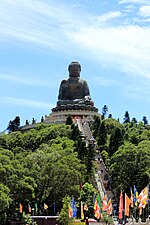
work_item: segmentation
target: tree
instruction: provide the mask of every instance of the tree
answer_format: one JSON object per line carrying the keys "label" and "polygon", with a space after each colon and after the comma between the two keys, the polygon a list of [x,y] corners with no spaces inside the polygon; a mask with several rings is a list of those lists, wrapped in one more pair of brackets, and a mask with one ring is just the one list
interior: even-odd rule
{"label": "tree", "polygon": [[9,133],[15,131],[19,130],[20,126],[20,117],[18,116],[17,115],[13,121],[10,120],[9,124],[8,125],[7,129]]}
{"label": "tree", "polygon": [[123,143],[124,138],[123,140],[123,134],[122,130],[118,127],[117,127],[115,128],[114,129],[110,136],[109,149],[109,154],[110,158],[118,149],[120,145],[121,146]]}
{"label": "tree", "polygon": [[5,224],[4,223],[6,219],[6,211],[7,211],[12,200],[10,197],[10,189],[6,186],[4,184],[0,183],[0,207],[1,205],[0,210],[0,218],[1,224]]}
{"label": "tree", "polygon": [[73,123],[73,122],[72,118],[69,114],[66,120],[66,125],[72,125]]}
{"label": "tree", "polygon": [[147,120],[146,116],[143,116],[142,122],[143,121],[145,126],[146,125],[148,124],[148,120]]}
{"label": "tree", "polygon": [[69,212],[68,214],[69,208],[69,206],[71,202],[71,198],[67,195],[63,198],[62,203],[63,201],[63,206],[60,213],[59,217],[59,221],[60,221],[62,225],[68,225],[70,221],[71,222],[73,219],[74,218],[69,218]]}
{"label": "tree", "polygon": [[[93,185],[87,182],[85,182],[85,183],[82,187],[81,192],[80,190],[81,202],[82,200],[83,204],[87,204],[89,209],[88,213],[89,215],[89,217],[93,217],[94,216],[93,214],[93,209],[94,205],[93,198],[95,194],[96,196],[97,192],[97,191]],[[90,210],[91,208],[92,210]]]}
{"label": "tree", "polygon": [[108,111],[108,109],[107,105],[103,105],[105,106],[102,108],[102,119],[104,119]]}
{"label": "tree", "polygon": [[108,118],[112,118],[112,114],[110,114],[109,113]]}
{"label": "tree", "polygon": [[107,141],[107,129],[105,123],[105,121],[102,121],[99,127],[98,134],[97,138],[98,146],[105,145]]}
{"label": "tree", "polygon": [[138,146],[135,146],[135,145],[128,142],[125,142],[125,144],[119,147],[118,151],[114,153],[114,154],[111,159],[111,165],[109,171],[112,178],[112,187],[118,194],[118,196],[121,189],[125,192],[129,194],[130,190],[129,186],[130,187],[133,187],[135,184],[139,190],[145,187],[149,183],[150,175],[150,151],[149,147],[150,145],[150,141],[141,141]]}
{"label": "tree", "polygon": [[94,116],[94,120],[92,124],[91,128],[93,132],[93,138],[94,136],[95,140],[98,134],[99,128],[101,123],[100,118],[99,116]]}
{"label": "tree", "polygon": [[130,117],[128,111],[126,111],[124,117],[124,123],[129,123],[130,121]]}
{"label": "tree", "polygon": [[134,116],[134,118],[132,118],[132,122],[136,124],[137,124],[137,120]]}

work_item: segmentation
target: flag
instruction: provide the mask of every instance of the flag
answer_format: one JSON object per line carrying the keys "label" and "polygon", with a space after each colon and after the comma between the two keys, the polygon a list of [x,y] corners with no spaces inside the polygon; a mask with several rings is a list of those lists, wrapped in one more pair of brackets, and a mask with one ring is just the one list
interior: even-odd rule
{"label": "flag", "polygon": [[122,219],[123,215],[122,216],[123,210],[123,199],[122,190],[120,194],[119,207],[119,219]]}
{"label": "flag", "polygon": [[112,201],[110,197],[107,204],[107,211],[108,215],[112,215],[112,211],[113,207],[112,206]]}
{"label": "flag", "polygon": [[130,187],[130,196],[131,206],[133,209],[133,201],[134,197],[132,191],[132,187]]}
{"label": "flag", "polygon": [[141,192],[138,197],[139,207],[140,208],[145,208],[145,207],[148,202],[148,197],[149,189],[147,185]]}
{"label": "flag", "polygon": [[69,205],[68,212],[69,218],[73,217],[73,210],[70,204]]}
{"label": "flag", "polygon": [[38,207],[36,202],[35,204],[35,212],[39,211],[38,210]]}
{"label": "flag", "polygon": [[73,213],[72,211],[72,217],[75,218],[77,217],[77,211],[76,202],[75,202],[74,198],[72,198],[72,202],[71,205]]}
{"label": "flag", "polygon": [[134,186],[134,199],[133,200],[135,205],[137,206],[137,202],[138,194],[135,184]]}
{"label": "flag", "polygon": [[84,210],[87,211],[88,211],[88,206],[85,202],[84,206]]}
{"label": "flag", "polygon": [[56,203],[54,201],[53,206],[53,210],[55,214],[56,212]]}
{"label": "flag", "polygon": [[143,207],[139,208],[139,217],[142,213],[142,208]]}
{"label": "flag", "polygon": [[48,205],[44,203],[44,209],[47,210],[48,209]]}
{"label": "flag", "polygon": [[125,194],[125,215],[129,217],[129,212],[130,210],[129,209],[131,202],[130,198],[128,197],[126,193]]}
{"label": "flag", "polygon": [[23,211],[23,207],[21,203],[20,202],[19,207],[20,213],[24,212]]}
{"label": "flag", "polygon": [[31,213],[31,207],[29,203],[28,204],[28,212]]}
{"label": "flag", "polygon": [[83,208],[83,204],[81,200],[81,218],[83,221],[84,217]]}
{"label": "flag", "polygon": [[103,207],[102,208],[103,211],[107,211],[107,197],[105,192],[104,197],[102,204]]}
{"label": "flag", "polygon": [[95,199],[94,208],[94,215],[98,220],[100,217],[100,197],[99,195],[97,199]]}

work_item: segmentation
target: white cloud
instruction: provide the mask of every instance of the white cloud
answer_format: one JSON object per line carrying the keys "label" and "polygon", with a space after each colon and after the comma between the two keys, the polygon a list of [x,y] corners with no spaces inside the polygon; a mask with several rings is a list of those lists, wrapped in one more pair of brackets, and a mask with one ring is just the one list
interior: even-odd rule
{"label": "white cloud", "polygon": [[26,107],[30,107],[35,108],[33,107],[44,109],[49,109],[49,107],[54,107],[48,103],[41,102],[29,100],[16,98],[4,96],[1,96],[0,99],[0,103],[6,104],[17,105]]}
{"label": "white cloud", "polygon": [[[150,78],[150,67],[149,63],[150,53],[149,48],[150,50],[150,28],[148,27],[130,26],[106,27],[105,28],[99,27],[94,27],[86,26],[88,27],[81,28],[79,32],[75,32],[69,33],[70,37],[76,44],[81,45],[83,49],[87,49],[87,54],[94,58],[103,62],[108,62],[120,67],[123,71],[128,72],[145,77]],[[135,74],[134,69],[136,72]]]}
{"label": "white cloud", "polygon": [[121,4],[126,3],[145,3],[149,4],[149,0],[121,0],[117,3]]}
{"label": "white cloud", "polygon": [[114,19],[121,16],[121,12],[117,11],[113,12],[110,12],[97,17],[97,21],[100,22],[106,22],[106,21]]}
{"label": "white cloud", "polygon": [[[60,49],[64,44],[65,36],[63,32],[65,25],[71,24],[72,18],[66,8],[62,5],[55,6],[50,0],[48,4],[37,0],[33,1],[27,0],[14,0],[16,1],[7,0],[7,2],[0,2],[1,9],[0,14],[1,19],[0,22],[0,32],[1,40],[5,41],[9,41],[14,42],[20,44],[20,41],[26,43],[32,44],[48,48],[55,50],[58,48]],[[61,32],[61,38],[59,37]]]}
{"label": "white cloud", "polygon": [[[79,12],[79,14],[75,13],[64,5],[57,4],[50,0],[48,5],[44,1],[16,0],[17,1],[7,0],[7,4],[3,2],[0,2],[1,9],[0,14],[1,18],[0,23],[0,40],[4,39],[7,41],[15,40],[16,45],[18,41],[27,44],[32,44],[30,47],[37,44],[37,47],[46,47],[47,50],[51,49],[60,53],[67,54],[75,56],[79,54],[82,56],[97,60],[100,64],[104,64],[107,62],[123,71],[127,74],[131,72],[131,74],[148,78],[150,78],[150,73],[149,75],[150,67],[149,61],[150,55],[150,27],[142,27],[130,25],[126,26],[122,23],[122,26],[113,26],[113,21],[111,24],[111,19],[117,18],[122,15],[119,11],[106,13],[96,18],[92,15]],[[118,3],[132,3],[137,2],[142,3],[147,1],[137,0],[123,0]],[[109,20],[109,26],[104,23]],[[21,77],[19,82],[22,82]]]}
{"label": "white cloud", "polygon": [[140,10],[140,15],[144,17],[149,17],[150,15],[150,6],[142,6],[141,8],[140,6],[139,12]]}
{"label": "white cloud", "polygon": [[0,71],[0,80],[4,80],[9,82],[13,82],[25,85],[32,86],[51,86],[49,85],[53,86],[54,82],[53,84],[50,80],[49,82],[46,80],[47,81],[43,80],[38,80],[37,78],[33,79],[33,74],[32,77],[31,76],[30,78],[28,73],[28,77],[29,78],[25,77],[25,73],[24,75],[16,75],[11,71],[8,73],[1,73]]}
{"label": "white cloud", "polygon": [[127,12],[131,12],[135,11],[136,8],[135,5],[131,4],[129,5],[127,5],[123,11]]}

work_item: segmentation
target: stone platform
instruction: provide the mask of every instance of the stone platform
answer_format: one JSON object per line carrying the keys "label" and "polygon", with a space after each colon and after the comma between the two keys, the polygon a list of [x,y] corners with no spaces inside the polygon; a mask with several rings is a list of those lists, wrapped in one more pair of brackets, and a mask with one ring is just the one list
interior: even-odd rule
{"label": "stone platform", "polygon": [[45,116],[45,118],[44,123],[49,124],[59,124],[66,123],[66,120],[69,115],[72,117],[72,120],[75,120],[79,118],[82,119],[87,122],[92,122],[93,120],[94,115],[100,116],[98,115],[100,114],[96,111],[88,110],[77,110],[72,109],[68,110],[56,111],[52,111],[52,113],[47,116]]}

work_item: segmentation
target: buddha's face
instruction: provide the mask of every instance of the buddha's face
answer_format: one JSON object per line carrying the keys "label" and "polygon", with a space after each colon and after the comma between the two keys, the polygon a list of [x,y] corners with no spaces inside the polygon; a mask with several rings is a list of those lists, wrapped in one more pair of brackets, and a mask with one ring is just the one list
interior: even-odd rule
{"label": "buddha's face", "polygon": [[69,69],[69,76],[72,77],[80,77],[80,69],[79,65],[75,64],[76,65],[71,65]]}

